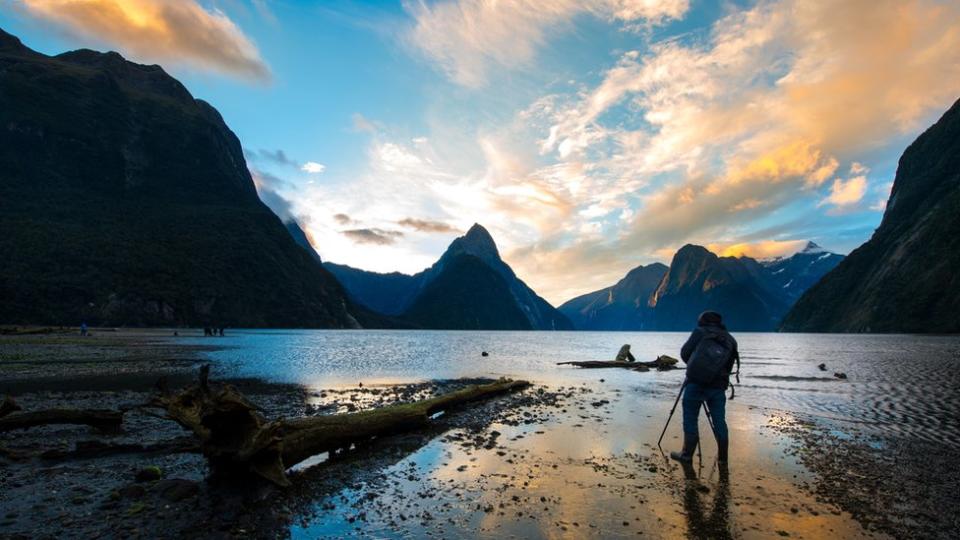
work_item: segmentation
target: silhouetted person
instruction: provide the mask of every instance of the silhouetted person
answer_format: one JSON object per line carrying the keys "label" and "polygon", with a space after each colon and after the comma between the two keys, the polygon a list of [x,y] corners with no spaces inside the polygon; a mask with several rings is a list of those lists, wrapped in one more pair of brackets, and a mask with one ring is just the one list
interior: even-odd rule
{"label": "silhouetted person", "polygon": [[631,346],[628,344],[624,344],[620,349],[616,357],[615,361],[620,362],[635,362],[636,360],[630,351]]}
{"label": "silhouetted person", "polygon": [[714,433],[718,446],[718,461],[725,463],[728,458],[729,437],[725,416],[725,392],[729,385],[729,378],[735,362],[739,362],[738,343],[728,332],[719,313],[705,310],[698,318],[697,326],[681,349],[681,358],[687,365],[683,397],[683,420],[684,440],[682,452],[671,452],[671,457],[682,462],[690,462],[699,441],[698,420],[701,407],[705,404],[712,416]]}
{"label": "silhouetted person", "polygon": [[88,334],[88,327],[85,321],[80,326],[80,335],[83,336],[87,336]]}
{"label": "silhouetted person", "polygon": [[224,336],[225,329],[226,328],[222,327],[220,328],[219,329],[219,336],[222,337]]}

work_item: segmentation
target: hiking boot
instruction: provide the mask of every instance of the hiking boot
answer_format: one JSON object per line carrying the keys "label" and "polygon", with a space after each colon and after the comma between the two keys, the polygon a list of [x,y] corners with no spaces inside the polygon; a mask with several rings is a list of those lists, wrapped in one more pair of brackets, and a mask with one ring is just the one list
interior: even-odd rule
{"label": "hiking boot", "polygon": [[718,440],[718,453],[717,458],[719,463],[728,463],[728,452],[729,440]]}
{"label": "hiking boot", "polygon": [[684,442],[682,452],[671,452],[670,457],[675,460],[679,461],[683,463],[688,463],[692,462],[693,455],[698,443],[698,436],[694,435],[684,434]]}

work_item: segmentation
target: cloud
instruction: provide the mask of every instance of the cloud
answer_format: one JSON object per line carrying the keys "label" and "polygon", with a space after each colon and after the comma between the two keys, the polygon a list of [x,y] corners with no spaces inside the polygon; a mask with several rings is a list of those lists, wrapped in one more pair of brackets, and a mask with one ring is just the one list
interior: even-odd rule
{"label": "cloud", "polygon": [[870,210],[881,212],[885,212],[887,205],[893,186],[893,182],[888,182],[879,186],[877,190],[879,193],[874,204],[870,205]]}
{"label": "cloud", "polygon": [[397,222],[398,225],[420,232],[437,233],[453,233],[460,232],[458,229],[444,222],[438,221],[410,218],[406,218]]}
{"label": "cloud", "polygon": [[[834,206],[826,215],[837,215],[837,208],[854,209],[869,190],[863,158],[880,149],[889,154],[902,151],[901,141],[948,107],[960,92],[960,4],[931,1],[859,1],[841,2],[785,0],[759,3],[744,11],[735,11],[717,21],[706,39],[670,40],[653,45],[646,51],[628,51],[591,87],[579,87],[572,93],[543,96],[521,114],[525,121],[542,128],[538,151],[555,169],[574,164],[586,172],[571,203],[591,211],[574,214],[583,219],[597,220],[593,205],[599,197],[612,195],[626,203],[635,197],[638,203],[627,227],[563,242],[563,233],[516,254],[538,260],[531,267],[573,264],[583,255],[619,262],[620,268],[688,242],[736,244],[758,223],[792,219],[800,203],[807,201],[806,212],[816,213],[821,199]],[[851,169],[848,179],[834,178],[843,163]],[[546,281],[573,282],[561,276],[548,275]],[[577,256],[542,252],[547,247]]]}
{"label": "cloud", "polygon": [[430,2],[422,1],[409,1],[404,5],[416,22],[409,36],[411,42],[439,67],[452,80],[464,86],[477,87],[485,85],[489,70],[496,68],[514,69],[532,63],[538,51],[548,40],[549,30],[570,25],[572,18],[582,14],[591,14],[604,19],[635,23],[657,24],[665,20],[680,18],[688,9],[688,0],[453,0]]}
{"label": "cloud", "polygon": [[300,164],[296,161],[288,157],[286,153],[281,149],[274,150],[260,149],[256,151],[244,148],[244,155],[248,161],[256,161],[265,160],[278,165],[299,168]]}
{"label": "cloud", "polygon": [[326,168],[326,166],[316,162],[308,161],[299,168],[304,172],[311,174],[318,174],[323,173]]}
{"label": "cloud", "polygon": [[708,244],[706,247],[711,251],[722,257],[750,257],[756,259],[767,259],[777,257],[783,257],[791,255],[801,250],[805,247],[807,240],[788,240],[784,241],[770,240],[751,243],[721,244]]}
{"label": "cloud", "polygon": [[244,148],[244,155],[247,161],[258,162],[265,161],[279,166],[290,167],[309,174],[321,174],[326,170],[326,166],[314,161],[308,161],[302,164],[288,156],[282,149],[271,150],[263,149],[255,150]]}
{"label": "cloud", "polygon": [[867,180],[865,176],[857,176],[845,181],[841,179],[836,179],[832,184],[829,196],[823,200],[821,204],[830,204],[836,207],[848,207],[859,203],[863,198],[867,190]]}
{"label": "cloud", "polygon": [[[361,127],[370,132],[366,166],[348,181],[313,186],[296,204],[314,216],[312,233],[324,238],[325,258],[379,271],[418,271],[435,261],[448,242],[443,235],[410,234],[390,244],[358,244],[339,233],[344,228],[392,230],[411,216],[464,229],[476,220],[491,231],[508,263],[537,291],[554,303],[612,284],[635,265],[668,260],[686,242],[762,256],[826,234],[847,249],[868,236],[875,214],[859,213],[884,194],[869,181],[861,201],[844,209],[857,209],[860,217],[841,219],[834,204],[820,205],[838,180],[843,185],[882,166],[960,94],[960,5],[931,0],[834,2],[785,0],[757,2],[742,10],[733,5],[706,31],[650,44],[639,36],[637,50],[623,52],[591,70],[586,83],[551,85],[550,92],[520,104],[497,101],[494,109],[475,92],[463,92],[481,120],[441,106],[427,122],[430,132],[412,134],[359,116]],[[406,5],[421,23],[442,12],[449,20],[429,34],[451,46],[433,57],[450,76],[483,85],[490,68],[533,65],[538,48],[550,39],[552,31],[570,24],[569,13],[589,13],[571,3],[545,2],[543,11],[523,10],[524,2],[437,2]],[[622,28],[631,22],[589,1],[590,12]],[[348,214],[354,222],[342,225],[331,216]],[[483,31],[493,20],[505,30]]]}
{"label": "cloud", "polygon": [[381,129],[377,122],[372,121],[359,113],[354,113],[351,117],[351,123],[353,131],[364,133],[375,133]]}
{"label": "cloud", "polygon": [[260,200],[278,216],[283,222],[296,221],[300,221],[294,215],[292,205],[290,201],[278,193],[279,189],[289,188],[292,184],[274,175],[259,170],[255,168],[249,168],[250,172]]}
{"label": "cloud", "polygon": [[364,228],[362,229],[353,229],[341,231],[342,234],[350,238],[355,242],[363,244],[388,245],[393,244],[399,238],[403,237],[403,233],[399,231],[386,230],[375,228]]}
{"label": "cloud", "polygon": [[259,82],[270,81],[270,71],[253,42],[219,9],[206,9],[193,0],[21,0],[26,12],[33,16],[56,24],[70,32],[117,48],[140,61],[180,64]]}
{"label": "cloud", "polygon": [[333,214],[333,218],[339,225],[350,225],[354,222],[349,215],[341,213]]}

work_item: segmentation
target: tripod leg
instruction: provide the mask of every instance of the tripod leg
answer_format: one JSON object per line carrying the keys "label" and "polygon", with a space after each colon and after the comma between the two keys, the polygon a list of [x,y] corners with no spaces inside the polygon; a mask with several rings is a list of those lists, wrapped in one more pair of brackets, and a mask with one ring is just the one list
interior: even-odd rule
{"label": "tripod leg", "polygon": [[[698,437],[697,446],[699,465],[701,469],[703,464],[702,459],[702,444]],[[703,408],[706,412],[709,423],[710,417],[705,402],[701,401],[699,407],[699,408]],[[712,427],[712,421],[711,424]]]}
{"label": "tripod leg", "polygon": [[716,429],[714,424],[712,415],[708,406],[704,401],[703,405],[708,421],[708,423],[715,438],[715,440],[718,440]]}
{"label": "tripod leg", "polygon": [[661,444],[664,437],[666,431],[678,405],[687,383],[685,380],[681,386],[680,390],[670,412],[666,423],[658,440],[658,448],[662,449]]}

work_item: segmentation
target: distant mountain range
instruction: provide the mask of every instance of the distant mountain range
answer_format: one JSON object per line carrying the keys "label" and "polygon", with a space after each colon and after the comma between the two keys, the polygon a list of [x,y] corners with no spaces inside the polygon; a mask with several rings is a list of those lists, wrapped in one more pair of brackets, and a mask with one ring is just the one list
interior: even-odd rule
{"label": "distant mountain range", "polygon": [[0,271],[0,323],[143,325],[221,325],[263,327],[356,327],[365,310],[352,307],[339,283],[319,263],[315,252],[295,243],[279,218],[260,201],[243,156],[240,143],[212,106],[191,96],[187,89],[158,66],[137,65],[116,54],[80,50],[49,57],[26,48],[17,38],[0,30]]}
{"label": "distant mountain range", "polygon": [[654,263],[646,266],[639,266],[630,271],[625,277],[612,286],[579,296],[564,303],[558,309],[571,320],[577,330],[653,330],[652,309],[648,304],[649,298],[658,287],[669,267],[660,263]]}
{"label": "distant mountain range", "polygon": [[330,263],[324,264],[345,286],[352,299],[374,310],[426,328],[467,329],[569,330],[574,327],[566,317],[528,287],[501,258],[493,238],[485,228],[475,223],[465,235],[454,240],[436,263],[429,268],[412,276],[398,273],[381,274]]}
{"label": "distant mountain range", "polygon": [[686,245],[676,253],[669,267],[656,263],[634,269],[615,285],[573,299],[558,307],[579,330],[687,330],[693,326],[700,312],[709,309],[721,312],[730,328],[743,331],[768,331],[776,329],[783,316],[801,293],[842,260],[843,256],[830,253],[811,242],[803,250],[789,257],[760,262],[748,257],[719,257],[701,246]]}
{"label": "distant mountain range", "polygon": [[900,160],[892,189],[882,221],[870,240],[855,250],[839,265],[805,293],[787,315],[781,328],[786,331],[809,332],[960,332],[960,101],[957,101],[938,121],[915,140],[905,151]]}

